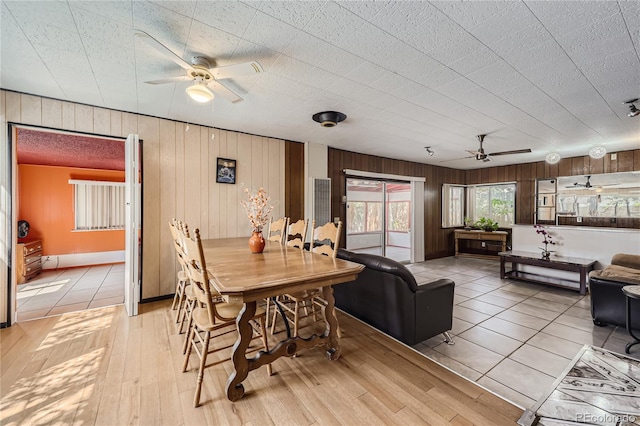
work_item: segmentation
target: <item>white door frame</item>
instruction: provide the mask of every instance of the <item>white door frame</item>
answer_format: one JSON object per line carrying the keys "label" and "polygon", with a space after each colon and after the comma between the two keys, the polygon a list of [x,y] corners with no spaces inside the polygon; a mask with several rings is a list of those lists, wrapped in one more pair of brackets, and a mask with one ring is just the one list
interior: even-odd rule
{"label": "white door frame", "polygon": [[411,203],[412,207],[411,216],[411,221],[412,225],[411,232],[411,251],[410,262],[415,263],[424,261],[425,257],[424,242],[424,210],[425,206],[424,199],[424,184],[426,179],[423,177],[417,177],[370,172],[348,169],[344,169],[343,171],[347,177],[352,176],[377,179],[411,182]]}
{"label": "white door frame", "polygon": [[126,225],[125,230],[125,299],[124,303],[128,316],[138,315],[138,306],[140,301],[141,287],[140,276],[141,212],[141,185],[139,181],[140,177],[140,151],[139,136],[135,134],[129,134],[125,143],[125,216]]}

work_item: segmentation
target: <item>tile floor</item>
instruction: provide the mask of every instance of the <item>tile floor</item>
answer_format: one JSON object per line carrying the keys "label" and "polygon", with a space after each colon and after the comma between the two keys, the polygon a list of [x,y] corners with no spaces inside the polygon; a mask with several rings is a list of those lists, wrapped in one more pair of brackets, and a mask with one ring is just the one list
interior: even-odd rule
{"label": "tile floor", "polygon": [[[580,296],[578,292],[547,286],[499,279],[499,261],[448,257],[407,266],[417,277],[436,278],[447,277],[456,281],[452,334],[456,345],[446,345],[440,335],[413,346],[416,350],[524,408],[531,407],[553,383],[585,343],[624,354],[625,344],[631,339],[624,327],[595,327],[591,321],[589,295]],[[636,347],[630,355],[640,360],[640,348]]]}
{"label": "tile floor", "polygon": [[64,313],[124,303],[124,263],[57,270],[45,270],[35,278],[26,283],[18,285],[17,302],[17,322],[49,316],[59,315]]}

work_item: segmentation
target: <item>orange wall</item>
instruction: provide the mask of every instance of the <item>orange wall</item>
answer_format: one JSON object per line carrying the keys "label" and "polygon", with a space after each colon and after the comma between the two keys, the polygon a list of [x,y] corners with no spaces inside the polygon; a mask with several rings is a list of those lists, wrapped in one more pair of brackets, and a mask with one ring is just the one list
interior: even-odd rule
{"label": "orange wall", "polygon": [[74,226],[73,204],[74,205],[73,185],[68,183],[68,179],[112,181],[125,182],[124,171],[117,171],[86,169],[20,164],[18,168],[18,220],[28,220],[30,227],[28,239],[42,239],[43,255],[55,255],[124,250],[124,230],[71,232]]}

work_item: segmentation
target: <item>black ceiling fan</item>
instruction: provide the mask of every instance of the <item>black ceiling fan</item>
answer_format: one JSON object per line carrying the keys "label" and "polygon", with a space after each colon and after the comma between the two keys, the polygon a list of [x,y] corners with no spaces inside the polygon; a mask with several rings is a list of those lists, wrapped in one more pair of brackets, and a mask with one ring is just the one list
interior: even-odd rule
{"label": "black ceiling fan", "polygon": [[479,161],[483,161],[486,162],[491,160],[491,156],[495,156],[515,154],[526,153],[530,153],[532,149],[525,149],[505,151],[490,153],[485,153],[483,146],[483,141],[486,135],[476,135],[479,142],[479,149],[476,151],[466,150],[474,156],[466,158],[474,158]]}
{"label": "black ceiling fan", "polygon": [[479,143],[479,148],[477,151],[465,150],[473,156],[460,158],[452,160],[443,160],[446,161],[451,161],[463,159],[474,158],[479,161],[487,162],[490,161],[492,156],[509,155],[513,154],[530,153],[532,149],[524,149],[505,151],[496,152],[492,153],[485,153],[483,146],[483,141],[486,135],[482,134],[477,136]]}
{"label": "black ceiling fan", "polygon": [[587,178],[585,183],[574,182],[572,185],[565,186],[565,188],[583,188],[587,189],[594,188],[608,188],[608,187],[620,185],[620,183],[610,183],[601,185],[595,184],[597,185],[593,185],[590,181],[591,175],[587,175],[586,178]]}

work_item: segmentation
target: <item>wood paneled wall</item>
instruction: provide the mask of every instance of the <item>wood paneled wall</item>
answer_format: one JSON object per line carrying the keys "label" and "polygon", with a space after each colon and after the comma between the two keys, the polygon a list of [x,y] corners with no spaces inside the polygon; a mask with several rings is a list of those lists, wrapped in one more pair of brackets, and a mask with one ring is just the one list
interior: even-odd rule
{"label": "wood paneled wall", "polygon": [[304,144],[300,143],[289,142],[285,146],[285,215],[290,218],[292,223],[305,217],[304,214],[305,209],[304,202],[305,198],[304,185]]}
{"label": "wood paneled wall", "polygon": [[[507,182],[515,181],[517,185],[516,190],[516,224],[533,224],[535,212],[535,183],[537,179],[552,178],[564,176],[589,175],[633,171],[640,171],[640,149],[634,150],[617,152],[617,160],[611,160],[610,152],[601,159],[594,159],[588,156],[573,157],[561,159],[559,163],[551,165],[543,161],[513,165],[471,170],[465,172],[465,180],[467,184]],[[615,224],[608,218],[583,218],[583,223],[577,223],[575,218],[561,218],[560,225],[613,227],[630,228],[640,228],[640,219],[634,218],[617,218]]]}
{"label": "wood paneled wall", "polygon": [[[428,259],[446,256],[453,254],[453,229],[441,229],[441,192],[443,183],[454,183],[461,184],[465,183],[465,171],[430,165],[386,158],[329,148],[328,157],[328,176],[332,179],[331,189],[332,197],[331,201],[332,209],[332,217],[340,217],[343,223],[346,219],[346,205],[342,203],[342,196],[346,195],[346,179],[343,170],[348,169],[379,173],[421,177],[426,178],[424,191],[425,213],[425,257]],[[342,238],[343,246],[346,239]]]}
{"label": "wood paneled wall", "polygon": [[[289,144],[294,145],[290,152],[299,157],[300,144],[264,137],[194,125],[168,120],[0,90],[0,111],[3,129],[0,150],[2,173],[0,177],[0,214],[6,214],[11,202],[7,195],[11,193],[4,167],[9,152],[6,123],[11,122],[125,138],[130,133],[137,133],[142,141],[143,195],[143,269],[142,300],[173,293],[175,289],[176,263],[167,223],[172,216],[185,220],[191,228],[200,228],[203,238],[220,238],[250,235],[250,224],[238,200],[245,198],[241,184],[256,189],[261,186],[267,190],[275,204],[273,215],[277,217],[286,213],[285,187],[287,180],[292,189],[303,187],[303,163],[298,160],[285,164],[285,152]],[[237,177],[235,185],[215,183],[216,157],[237,159]],[[8,284],[6,280],[8,260],[0,257],[0,318],[6,318],[6,295]],[[4,256],[7,249],[3,246],[0,251],[0,256]],[[0,228],[2,236],[6,235],[5,229]]]}
{"label": "wood paneled wall", "polygon": [[[380,173],[425,177],[425,255],[427,259],[440,257],[452,254],[452,229],[441,229],[441,189],[443,183],[458,184],[472,184],[510,182],[516,182],[516,224],[533,224],[535,209],[535,179],[566,176],[633,171],[640,171],[640,150],[617,152],[617,160],[610,160],[610,153],[601,159],[595,159],[585,156],[562,159],[558,164],[550,165],[544,161],[471,170],[460,170],[385,158],[329,148],[329,176],[332,180],[332,216],[346,220],[346,207],[341,201],[346,192],[346,181],[343,169],[350,169]],[[608,220],[583,218],[582,226],[598,226],[640,228],[640,219],[617,219],[615,224]],[[578,225],[574,219],[568,219],[567,225]]]}

